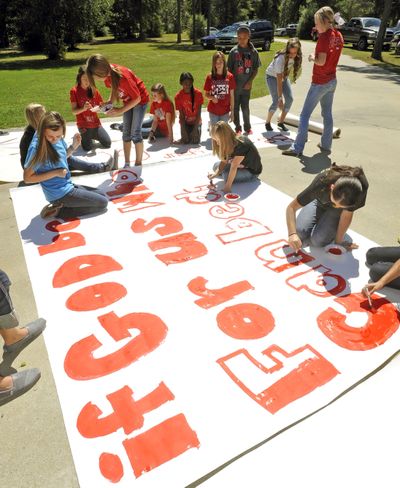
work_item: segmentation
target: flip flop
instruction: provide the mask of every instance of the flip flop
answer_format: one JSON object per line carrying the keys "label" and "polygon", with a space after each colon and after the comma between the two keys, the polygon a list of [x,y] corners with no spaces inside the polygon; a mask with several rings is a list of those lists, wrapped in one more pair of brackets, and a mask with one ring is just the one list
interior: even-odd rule
{"label": "flip flop", "polygon": [[123,129],[123,124],[121,123],[112,123],[111,125],[110,123],[110,128],[114,130],[117,130],[122,131]]}

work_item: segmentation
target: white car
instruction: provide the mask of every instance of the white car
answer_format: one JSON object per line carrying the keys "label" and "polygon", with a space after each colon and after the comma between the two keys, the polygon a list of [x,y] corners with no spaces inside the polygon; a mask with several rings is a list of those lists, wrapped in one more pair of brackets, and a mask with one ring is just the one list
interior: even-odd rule
{"label": "white car", "polygon": [[278,36],[285,36],[287,34],[286,27],[282,27],[280,28],[276,28],[275,31],[275,35]]}

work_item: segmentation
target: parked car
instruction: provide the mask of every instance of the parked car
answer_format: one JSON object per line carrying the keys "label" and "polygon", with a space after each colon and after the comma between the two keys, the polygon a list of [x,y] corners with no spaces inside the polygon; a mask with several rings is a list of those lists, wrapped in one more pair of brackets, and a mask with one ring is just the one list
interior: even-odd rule
{"label": "parked car", "polygon": [[210,27],[209,32],[210,35],[215,34],[217,34],[219,31],[220,30],[214,27]]}
{"label": "parked car", "polygon": [[[343,36],[344,42],[353,44],[353,46],[360,50],[366,50],[369,46],[374,45],[380,26],[381,20],[377,18],[365,17],[354,17],[348,22],[338,27]],[[392,29],[386,29],[386,32],[383,45],[383,50],[389,50],[391,41],[392,41],[394,33]]]}
{"label": "parked car", "polygon": [[[274,39],[274,31],[272,22],[268,20],[253,20],[249,21],[243,22],[238,25],[247,25],[251,32],[251,41],[256,48],[260,46],[263,50],[268,51]],[[237,26],[236,28],[218,36],[216,42],[216,49],[226,52],[233,48],[237,43],[237,34],[236,36]]]}
{"label": "parked car", "polygon": [[391,48],[394,49],[396,55],[399,55],[400,53],[400,30],[395,32],[391,43]]}
{"label": "parked car", "polygon": [[279,27],[281,28],[276,28],[275,31],[275,35],[278,36],[283,36],[287,35],[286,28],[287,27]]}
{"label": "parked car", "polygon": [[228,26],[227,26],[215,33],[211,34],[211,27],[210,30],[210,35],[205,36],[200,39],[201,45],[202,45],[204,49],[215,49],[216,47],[216,40],[218,36],[224,34],[228,32],[232,29],[236,32],[238,25],[239,27],[240,23],[235,23],[235,24]]}
{"label": "parked car", "polygon": [[289,37],[293,37],[297,36],[297,32],[298,24],[288,24],[286,28],[286,32]]}

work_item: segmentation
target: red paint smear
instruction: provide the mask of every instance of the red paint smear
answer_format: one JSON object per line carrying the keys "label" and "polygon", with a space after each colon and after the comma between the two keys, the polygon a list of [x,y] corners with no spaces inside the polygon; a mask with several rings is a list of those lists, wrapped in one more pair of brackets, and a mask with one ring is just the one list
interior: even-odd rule
{"label": "red paint smear", "polygon": [[114,282],[107,282],[89,286],[77,291],[70,296],[66,302],[66,307],[71,310],[80,312],[83,311],[91,311],[108,306],[116,302],[125,296],[126,296],[127,292],[126,288],[121,284]]}
{"label": "red paint smear", "polygon": [[242,281],[217,289],[211,289],[206,287],[208,280],[202,277],[198,277],[191,280],[188,285],[188,289],[194,294],[203,298],[201,298],[195,301],[196,305],[205,309],[208,309],[226,302],[232,299],[238,295],[254,288],[248,281]]}
{"label": "red paint smear", "polygon": [[[277,273],[280,273],[284,271],[298,266],[302,264],[310,262],[315,259],[310,255],[301,250],[296,252],[292,250],[288,244],[288,240],[280,240],[263,245],[256,249],[255,254],[257,258],[264,262],[264,266]],[[262,251],[266,248],[271,247],[276,245],[278,246],[268,251],[271,259],[263,258]],[[288,254],[284,253],[283,255],[278,255],[276,254],[286,248],[289,252]]]}
{"label": "red paint smear", "polygon": [[347,313],[356,312],[363,312],[367,313],[367,323],[361,328],[351,327],[346,324],[346,315],[329,308],[322,312],[317,319],[318,326],[325,335],[337,345],[346,349],[360,351],[373,349],[383,344],[396,332],[399,327],[400,314],[392,304],[384,298],[372,295],[374,310],[370,310],[367,300],[362,294],[351,294],[347,296],[335,298],[335,302],[339,303],[344,307]]}
{"label": "red paint smear", "polygon": [[123,269],[121,265],[111,257],[103,255],[85,255],[72,258],[65,262],[56,272],[53,279],[53,288],[59,288],[64,287],[74,283],[79,282],[106,273]]}
{"label": "red paint smear", "polygon": [[225,198],[229,199],[230,200],[236,200],[240,198],[241,197],[237,194],[229,193],[227,194],[225,194]]}
{"label": "red paint smear", "polygon": [[124,472],[122,462],[118,456],[110,453],[104,453],[104,452],[100,455],[99,462],[99,468],[102,475],[108,480],[113,483],[118,483],[123,476]]}
{"label": "red paint smear", "polygon": [[179,456],[189,449],[194,448],[198,448],[200,444],[196,434],[190,427],[184,415],[180,414],[172,417],[141,434],[131,439],[127,439],[123,443],[136,477],[140,477],[143,473],[148,472],[157,467]]}
{"label": "red paint smear", "polygon": [[235,339],[258,339],[266,336],[275,328],[275,320],[271,312],[267,309],[258,305],[250,303],[243,303],[227,307],[217,314],[217,323],[219,328],[226,334]]}
{"label": "red paint smear", "polygon": [[74,229],[75,228],[79,226],[81,222],[79,218],[75,218],[73,219],[68,219],[64,222],[61,222],[57,220],[53,220],[53,221],[47,223],[45,226],[46,229],[52,232],[59,233]]}
{"label": "red paint smear", "polygon": [[69,377],[76,380],[88,380],[108,375],[128,366],[150,352],[157,348],[165,338],[168,330],[163,321],[156,315],[145,313],[133,313],[120,317],[112,312],[98,318],[101,324],[109,334],[113,340],[117,341],[131,337],[130,329],[137,329],[139,334],[118,350],[105,356],[101,356],[97,351],[103,344],[93,334],[73,344],[65,356],[64,369]]}
{"label": "red paint smear", "polygon": [[172,401],[175,397],[165,384],[161,382],[157,388],[139,400],[133,399],[133,392],[128,385],[115,392],[106,396],[113,409],[113,413],[104,417],[102,410],[96,405],[90,402],[83,407],[77,419],[77,428],[81,435],[86,438],[94,438],[109,435],[122,428],[126,434],[130,434],[135,430],[142,428],[144,423],[144,414],[151,412],[167,402]]}
{"label": "red paint smear", "polygon": [[148,223],[143,219],[138,219],[133,222],[131,226],[131,230],[135,233],[143,233],[148,231],[154,228],[157,233],[161,236],[169,235],[174,234],[183,230],[182,224],[177,220],[171,217],[159,217],[152,220]]}
{"label": "red paint smear", "polygon": [[336,255],[341,255],[342,253],[341,249],[337,248],[331,248],[327,251],[331,254]]}

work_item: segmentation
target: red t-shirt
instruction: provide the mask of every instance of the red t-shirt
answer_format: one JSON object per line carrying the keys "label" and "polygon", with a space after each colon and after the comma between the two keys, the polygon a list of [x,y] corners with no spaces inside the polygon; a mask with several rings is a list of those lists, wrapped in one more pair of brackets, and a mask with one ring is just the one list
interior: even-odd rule
{"label": "red t-shirt", "polygon": [[157,117],[158,123],[157,127],[164,136],[169,136],[166,120],[166,114],[169,113],[173,114],[174,109],[173,103],[169,100],[162,100],[160,104],[159,102],[153,101],[150,108],[150,113],[155,115]]}
{"label": "red t-shirt", "polygon": [[327,56],[325,64],[321,66],[314,64],[313,71],[312,82],[316,84],[324,84],[336,78],[336,69],[341,53],[343,46],[343,38],[341,33],[334,29],[329,29],[329,30],[319,35],[315,51],[315,54],[322,53],[326,53]]}
{"label": "red t-shirt", "polygon": [[[143,81],[139,78],[129,69],[123,66],[115,64],[111,64],[112,67],[119,69],[123,77],[120,80],[118,88],[118,96],[122,101],[124,105],[128,103],[133,99],[136,99],[139,95],[141,99],[140,104],[141,105],[148,103],[149,99],[149,95]],[[108,76],[104,82],[106,87],[110,88],[112,85],[111,80],[111,76]]]}
{"label": "red t-shirt", "polygon": [[[73,87],[70,91],[70,101],[77,104],[77,108],[82,108],[86,101],[89,101],[93,107],[102,104],[103,100],[99,92],[96,89],[92,98],[88,97],[87,90],[78,85]],[[78,128],[98,128],[101,124],[100,119],[96,113],[89,110],[76,114],[76,121]]]}
{"label": "red t-shirt", "polygon": [[186,123],[191,124],[195,124],[199,110],[202,105],[204,100],[202,92],[194,87],[194,101],[192,104],[192,96],[191,92],[187,93],[184,92],[183,89],[178,92],[175,97],[175,104],[176,110],[183,112]]}
{"label": "red t-shirt", "polygon": [[212,113],[216,115],[224,115],[230,111],[230,92],[236,88],[236,83],[233,74],[229,72],[227,72],[226,78],[221,75],[217,75],[216,78],[212,78],[210,73],[206,78],[204,86],[204,90],[211,93],[212,96],[216,96],[218,99],[217,104],[210,100],[208,104],[207,110]]}

